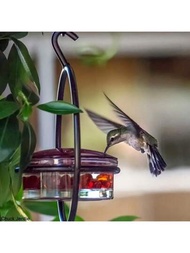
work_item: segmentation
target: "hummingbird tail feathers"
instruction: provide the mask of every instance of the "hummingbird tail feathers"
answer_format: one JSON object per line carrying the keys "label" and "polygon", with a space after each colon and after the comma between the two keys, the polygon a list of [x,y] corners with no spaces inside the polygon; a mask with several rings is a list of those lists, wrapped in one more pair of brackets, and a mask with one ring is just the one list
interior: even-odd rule
{"label": "hummingbird tail feathers", "polygon": [[150,172],[156,176],[160,175],[163,170],[164,172],[164,170],[167,165],[160,154],[156,146],[150,146],[149,144],[149,149],[150,151],[148,155],[147,153],[149,164]]}

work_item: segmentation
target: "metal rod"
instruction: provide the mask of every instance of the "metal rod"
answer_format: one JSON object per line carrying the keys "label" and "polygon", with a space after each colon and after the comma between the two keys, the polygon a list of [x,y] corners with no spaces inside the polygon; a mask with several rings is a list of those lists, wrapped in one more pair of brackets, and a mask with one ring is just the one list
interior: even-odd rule
{"label": "metal rod", "polygon": [[74,40],[77,40],[78,38],[78,37],[75,33],[71,32],[54,32],[52,36],[52,44],[55,51],[63,67],[67,65],[68,63],[66,59],[59,46],[58,42],[58,38],[60,35],[65,36],[63,35],[67,35]]}
{"label": "metal rod", "polygon": [[64,201],[60,200],[57,201],[58,212],[59,220],[62,221],[66,221],[67,220],[66,217],[64,206]]}
{"label": "metal rod", "polygon": [[[63,69],[60,76],[58,86],[57,100],[63,100],[64,95],[64,91],[65,87],[67,74],[65,70]],[[56,148],[61,148],[62,146],[61,144],[62,136],[61,132],[62,128],[61,130],[62,122],[62,117],[61,115],[57,115],[56,118],[56,129],[55,144]]]}
{"label": "metal rod", "polygon": [[[52,36],[52,44],[57,55],[60,61],[63,68],[61,74],[59,81],[58,94],[58,99],[63,99],[66,80],[68,78],[72,103],[76,106],[79,107],[78,93],[76,80],[74,72],[70,65],[67,61],[60,48],[58,42],[58,36],[66,34],[75,41],[79,37],[75,33],[71,32],[55,32]],[[73,115],[74,129],[74,147],[75,153],[74,151],[75,156],[73,184],[73,190],[70,210],[68,218],[68,221],[72,221],[75,219],[78,203],[78,195],[80,175],[80,166],[81,162],[80,151],[81,146],[80,133],[80,117],[78,113]],[[56,129],[56,147],[59,148],[61,147],[61,117],[57,114]],[[58,203],[58,209],[60,220],[63,218],[61,214],[63,210],[61,209],[60,200]]]}
{"label": "metal rod", "polygon": [[[81,144],[80,141],[80,116],[78,113],[73,115],[74,125],[74,140],[75,160],[75,167],[73,181],[73,189],[71,206],[69,215],[68,220],[70,221],[74,220],[75,217],[78,204],[78,193],[79,189],[80,171],[81,162],[80,149]],[[70,65],[69,64],[66,68],[65,66],[66,72],[67,70],[68,75],[70,90],[71,95],[72,103],[78,107],[79,107],[78,93],[77,88],[75,75]]]}

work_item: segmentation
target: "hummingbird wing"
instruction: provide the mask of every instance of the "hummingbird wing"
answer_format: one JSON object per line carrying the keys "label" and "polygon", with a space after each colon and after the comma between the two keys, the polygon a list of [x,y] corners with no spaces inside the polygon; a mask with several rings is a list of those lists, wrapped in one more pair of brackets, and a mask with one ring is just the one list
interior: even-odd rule
{"label": "hummingbird wing", "polygon": [[117,115],[123,122],[126,125],[124,126],[129,126],[134,128],[137,129],[141,128],[138,124],[127,115],[117,106],[116,107],[115,103],[113,103],[109,97],[104,93],[105,97],[107,98],[111,105],[114,109],[114,111]]}
{"label": "hummingbird wing", "polygon": [[104,93],[105,97],[107,98],[111,105],[114,109],[114,111],[117,115],[123,122],[125,125],[125,126],[129,127],[135,131],[137,134],[137,131],[140,135],[144,136],[142,135],[146,136],[146,140],[147,140],[149,144],[156,144],[157,146],[157,140],[151,135],[143,129],[132,119],[122,111],[119,107],[114,104],[108,96]]}
{"label": "hummingbird wing", "polygon": [[110,120],[93,112],[89,110],[85,109],[88,115],[91,119],[96,125],[98,127],[105,133],[106,133],[106,134],[112,130],[117,129],[121,127],[122,127],[124,126],[120,124]]}

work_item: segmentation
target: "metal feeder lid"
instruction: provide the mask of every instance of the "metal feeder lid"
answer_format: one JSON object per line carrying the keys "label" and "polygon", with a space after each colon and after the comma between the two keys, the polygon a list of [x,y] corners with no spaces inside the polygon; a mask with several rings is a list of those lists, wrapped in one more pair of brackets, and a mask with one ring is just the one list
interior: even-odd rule
{"label": "metal feeder lid", "polygon": [[[42,150],[34,153],[30,163],[28,167],[26,168],[25,172],[28,173],[32,171],[35,172],[51,170],[53,171],[57,170],[58,171],[73,172],[75,159],[74,160],[75,153],[73,148],[56,148],[52,149]],[[94,172],[100,172],[104,171],[109,172],[116,174],[120,172],[120,169],[116,166],[118,166],[118,162],[117,158],[107,154],[93,150],[81,149],[81,172],[93,171]]]}

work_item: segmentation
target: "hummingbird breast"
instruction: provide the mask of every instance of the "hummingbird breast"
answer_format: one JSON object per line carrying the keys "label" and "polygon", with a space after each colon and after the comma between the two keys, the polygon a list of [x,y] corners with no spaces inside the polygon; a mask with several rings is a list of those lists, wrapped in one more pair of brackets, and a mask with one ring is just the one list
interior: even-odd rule
{"label": "hummingbird breast", "polygon": [[144,140],[139,136],[138,137],[135,133],[129,132],[125,133],[123,133],[122,136],[123,139],[125,139],[125,141],[128,145],[132,146],[135,150],[139,151],[144,152],[145,146]]}

